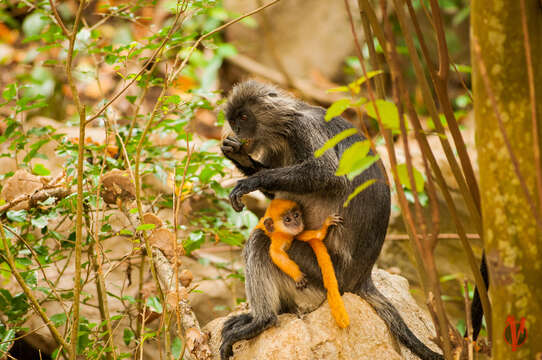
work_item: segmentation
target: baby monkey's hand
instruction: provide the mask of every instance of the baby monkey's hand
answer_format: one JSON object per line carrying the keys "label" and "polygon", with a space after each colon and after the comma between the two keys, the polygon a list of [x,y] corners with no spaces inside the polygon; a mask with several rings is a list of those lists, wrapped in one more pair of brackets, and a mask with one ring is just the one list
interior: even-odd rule
{"label": "baby monkey's hand", "polygon": [[328,216],[325,221],[325,225],[329,227],[330,226],[336,226],[343,223],[343,218],[337,214],[333,214],[335,215]]}
{"label": "baby monkey's hand", "polygon": [[296,288],[300,290],[306,288],[307,284],[307,280],[305,276],[306,275],[302,275],[301,279],[295,282],[295,284]]}

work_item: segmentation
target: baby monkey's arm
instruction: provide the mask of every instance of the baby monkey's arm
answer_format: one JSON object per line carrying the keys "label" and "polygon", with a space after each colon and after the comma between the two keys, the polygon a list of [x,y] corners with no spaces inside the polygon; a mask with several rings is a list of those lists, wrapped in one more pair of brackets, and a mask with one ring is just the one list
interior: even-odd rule
{"label": "baby monkey's arm", "polygon": [[295,237],[295,239],[306,242],[316,239],[322,241],[323,241],[327,234],[329,226],[334,226],[342,223],[343,219],[339,215],[335,214],[327,217],[324,223],[320,229],[316,230],[306,230],[301,233]]}

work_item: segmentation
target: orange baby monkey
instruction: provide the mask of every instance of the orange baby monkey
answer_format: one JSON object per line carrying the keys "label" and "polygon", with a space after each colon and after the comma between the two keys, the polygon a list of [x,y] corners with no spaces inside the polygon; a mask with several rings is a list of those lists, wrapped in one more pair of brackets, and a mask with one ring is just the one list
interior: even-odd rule
{"label": "orange baby monkey", "polygon": [[323,242],[329,227],[341,223],[343,219],[337,215],[328,216],[319,230],[304,230],[301,211],[298,205],[293,201],[281,199],[273,199],[256,227],[264,232],[271,240],[269,253],[273,263],[294,280],[298,289],[306,286],[306,280],[298,265],[290,258],[286,252],[290,247],[294,238],[308,243],[314,251],[318,264],[321,270],[324,286],[327,290],[327,297],[331,312],[339,327],[346,328],[349,324],[349,319],[343,304],[331,259]]}

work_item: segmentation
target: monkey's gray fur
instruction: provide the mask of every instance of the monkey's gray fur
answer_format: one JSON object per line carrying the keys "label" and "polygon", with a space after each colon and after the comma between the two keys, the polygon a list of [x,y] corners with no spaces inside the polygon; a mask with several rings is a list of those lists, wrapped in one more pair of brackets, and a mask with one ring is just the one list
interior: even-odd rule
{"label": "monkey's gray fur", "polygon": [[[371,278],[371,271],[381,250],[388,224],[390,212],[390,191],[378,164],[374,164],[351,181],[344,176],[334,176],[341,154],[354,142],[365,140],[359,133],[347,138],[318,158],[314,158],[314,152],[335,135],[353,126],[341,117],[336,117],[327,123],[324,119],[325,110],[305,103],[286,94],[273,86],[250,80],[234,87],[226,105],[226,116],[230,128],[222,142],[222,152],[248,177],[239,181],[230,194],[231,205],[238,211],[242,210],[241,195],[261,189],[267,196],[293,200],[300,205],[306,229],[318,229],[329,214],[338,214],[344,218],[343,226],[330,229],[325,242],[333,262],[341,293],[348,292],[357,294],[371,304],[398,340],[423,359],[444,359],[441,355],[429,349],[409,329],[397,311],[375,287]],[[261,230],[255,229],[245,244],[244,253],[247,298],[251,309],[250,313],[234,316],[227,320],[222,331],[221,359],[226,360],[233,354],[232,345],[237,341],[254,337],[275,323],[279,313],[312,311],[324,301],[325,294],[320,271],[313,251],[305,242],[294,241],[288,253],[307,277],[308,284],[305,289],[297,289],[293,280],[272,263],[268,252],[270,240]],[[371,179],[378,180],[353,199],[345,209],[343,203],[356,187]]]}

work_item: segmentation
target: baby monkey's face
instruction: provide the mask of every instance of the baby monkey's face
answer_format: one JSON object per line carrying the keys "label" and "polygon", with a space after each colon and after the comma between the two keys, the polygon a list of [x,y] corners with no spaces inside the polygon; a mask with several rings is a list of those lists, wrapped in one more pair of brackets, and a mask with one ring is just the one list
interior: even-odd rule
{"label": "baby monkey's face", "polygon": [[281,217],[283,225],[284,231],[294,236],[298,235],[304,230],[304,226],[300,209],[296,207],[283,213]]}

